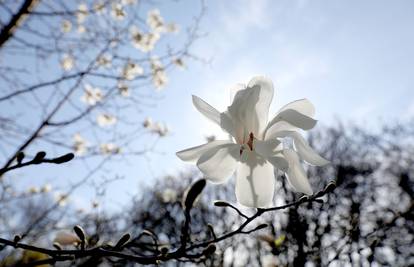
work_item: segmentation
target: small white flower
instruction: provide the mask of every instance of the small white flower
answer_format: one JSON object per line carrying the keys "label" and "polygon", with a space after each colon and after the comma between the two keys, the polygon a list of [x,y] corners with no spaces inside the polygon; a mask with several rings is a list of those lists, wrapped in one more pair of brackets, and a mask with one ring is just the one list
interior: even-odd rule
{"label": "small white flower", "polygon": [[63,20],[62,23],[61,28],[62,32],[67,33],[71,31],[72,27],[72,23],[68,20]]}
{"label": "small white flower", "polygon": [[40,192],[39,188],[35,186],[33,186],[29,188],[28,191],[29,194],[36,194]]}
{"label": "small white flower", "polygon": [[152,58],[150,62],[151,66],[152,74],[152,79],[154,86],[158,89],[160,89],[165,86],[165,85],[168,81],[168,79],[166,75],[165,70],[160,60],[156,58]]}
{"label": "small white flower", "polygon": [[147,117],[144,121],[143,123],[143,127],[146,128],[152,128],[153,122],[151,118],[149,117]]}
{"label": "small white flower", "polygon": [[67,54],[64,54],[60,63],[61,63],[61,66],[64,71],[70,71],[74,66],[74,59],[71,55]]}
{"label": "small white flower", "polygon": [[73,137],[73,139],[74,143],[73,148],[76,154],[76,155],[80,156],[85,154],[87,150],[87,143],[85,139],[78,133],[76,133]]}
{"label": "small white flower", "polygon": [[86,84],[84,88],[85,92],[85,94],[81,97],[81,101],[82,101],[87,104],[92,106],[97,104],[98,102],[102,101],[103,97],[102,91],[98,88],[93,88],[90,84]]}
{"label": "small white flower", "polygon": [[88,8],[86,4],[83,3],[78,6],[78,10],[76,15],[77,17],[77,22],[79,23],[83,23],[85,20],[88,14]]}
{"label": "small white flower", "polygon": [[46,185],[42,186],[41,191],[43,193],[47,193],[51,191],[52,190],[52,186],[49,184],[44,184]]}
{"label": "small white flower", "polygon": [[118,3],[113,3],[112,6],[111,13],[112,17],[119,21],[123,20],[126,16],[126,13],[122,5]]}
{"label": "small white flower", "polygon": [[63,246],[71,245],[75,245],[81,242],[81,241],[78,236],[73,233],[66,231],[61,231],[57,233],[53,241],[54,242],[58,243]]}
{"label": "small white flower", "polygon": [[81,34],[86,32],[86,27],[83,25],[78,25],[78,29],[77,27],[78,33],[82,33]]}
{"label": "small white flower", "polygon": [[114,144],[112,143],[105,143],[100,145],[100,150],[102,154],[116,154],[120,153],[120,148]]}
{"label": "small white flower", "polygon": [[168,203],[175,202],[177,199],[177,195],[176,191],[170,188],[166,188],[162,193],[162,199],[164,203]]}
{"label": "small white flower", "polygon": [[127,85],[124,83],[120,82],[119,84],[118,82],[118,89],[121,96],[126,97],[130,96],[130,91],[128,85]]}
{"label": "small white flower", "polygon": [[[294,101],[281,108],[274,118],[268,121],[268,114],[274,91],[272,81],[264,77],[255,77],[246,85],[240,84],[235,87],[235,93],[232,100],[232,104],[225,111],[221,113],[198,97],[193,96],[193,102],[198,111],[217,124],[232,136],[232,140],[216,140],[203,145],[177,152],[177,156],[184,161],[195,162],[206,178],[215,183],[223,183],[236,171],[236,197],[241,204],[250,207],[264,208],[272,204],[275,185],[274,169],[279,169],[286,173],[290,185],[297,191],[309,195],[314,194],[300,160],[301,159],[313,165],[321,166],[327,164],[326,160],[313,151],[302,136],[298,133],[298,129],[309,130],[315,126],[317,121],[313,119],[315,110],[312,104],[306,99]],[[284,148],[282,142],[284,138],[292,138],[295,149]]]}
{"label": "small white flower", "polygon": [[94,6],[94,10],[96,14],[101,15],[105,12],[105,3],[103,2],[97,2],[99,3],[95,3]]}
{"label": "small white flower", "polygon": [[152,31],[157,32],[163,32],[165,28],[164,27],[164,23],[163,19],[160,14],[160,11],[157,9],[153,9],[148,12],[147,20],[147,24],[151,29]]}
{"label": "small white flower", "polygon": [[97,122],[100,127],[110,126],[115,124],[117,121],[116,117],[109,114],[100,114],[97,118]]}
{"label": "small white flower", "polygon": [[137,0],[123,0],[120,2],[124,5],[133,5],[137,3],[139,1]]}
{"label": "small white flower", "polygon": [[167,125],[163,124],[159,123],[161,122],[156,122],[155,124],[154,122],[150,128],[152,132],[157,134],[161,137],[162,137],[166,136],[169,132],[169,129]]}
{"label": "small white flower", "polygon": [[135,79],[138,76],[143,74],[144,73],[144,69],[139,65],[130,61],[124,66],[124,67],[122,71],[122,76],[124,79],[131,80]]}
{"label": "small white flower", "polygon": [[112,62],[112,58],[111,55],[104,55],[100,56],[97,60],[97,64],[103,67],[107,68],[111,67]]}
{"label": "small white flower", "polygon": [[148,52],[153,50],[156,44],[160,38],[160,34],[157,32],[144,33],[140,31],[138,27],[134,26],[133,25],[130,29],[130,33],[132,41],[133,46],[143,52]]}
{"label": "small white flower", "polygon": [[64,207],[62,206],[66,206],[68,198],[68,195],[64,194],[65,193],[55,192],[54,198],[56,202],[57,202],[59,206]]}

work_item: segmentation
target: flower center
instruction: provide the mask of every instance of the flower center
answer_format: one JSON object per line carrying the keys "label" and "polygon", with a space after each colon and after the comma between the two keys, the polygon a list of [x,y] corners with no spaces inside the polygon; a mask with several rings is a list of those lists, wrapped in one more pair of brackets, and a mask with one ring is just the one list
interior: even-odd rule
{"label": "flower center", "polygon": [[247,144],[252,152],[253,150],[253,145],[254,135],[251,131],[249,135],[249,139],[247,143]]}
{"label": "flower center", "polygon": [[[245,143],[249,148],[252,152],[253,151],[253,147],[254,135],[252,132],[250,132],[248,141]],[[240,156],[242,155],[243,151],[245,148],[245,147],[243,144],[240,148]]]}

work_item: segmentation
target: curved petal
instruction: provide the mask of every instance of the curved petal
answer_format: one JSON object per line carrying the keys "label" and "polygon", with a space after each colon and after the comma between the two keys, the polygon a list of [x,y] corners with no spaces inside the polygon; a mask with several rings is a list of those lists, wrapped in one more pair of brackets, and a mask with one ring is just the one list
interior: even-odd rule
{"label": "curved petal", "polygon": [[289,168],[286,174],[287,174],[287,178],[289,183],[293,188],[295,191],[303,193],[308,195],[312,195],[313,191],[311,187],[308,179],[305,172],[300,162],[299,158],[297,154],[294,150],[288,149],[287,149],[283,151],[283,153],[289,165]]}
{"label": "curved petal", "polygon": [[274,119],[273,123],[269,123],[269,127],[273,125],[275,123],[279,121],[285,121],[289,123],[294,126],[295,126],[304,130],[309,130],[313,128],[316,124],[317,120],[314,119],[298,112],[298,111],[292,109],[288,109],[278,113],[278,114]]}
{"label": "curved petal", "polygon": [[246,89],[246,85],[244,84],[239,83],[230,88],[230,103],[232,103],[236,94],[238,93],[238,91]]}
{"label": "curved petal", "polygon": [[299,133],[295,132],[291,132],[290,134],[293,138],[293,142],[296,150],[301,158],[308,163],[312,165],[319,166],[323,166],[329,164],[330,162],[322,157],[313,150],[306,141]]}
{"label": "curved petal", "polygon": [[245,151],[243,153],[248,153],[245,161],[239,164],[236,173],[237,174],[236,181],[236,196],[239,203],[245,206],[260,208],[264,208],[271,205],[275,188],[274,168],[271,164],[253,152]]}
{"label": "curved petal", "polygon": [[282,111],[289,109],[292,109],[302,114],[313,118],[315,114],[315,108],[313,104],[307,99],[301,99],[289,103],[282,107],[278,112],[279,113]]}
{"label": "curved petal", "polygon": [[329,164],[330,162],[322,157],[318,154],[311,148],[307,142],[298,132],[292,131],[281,131],[273,134],[272,137],[292,137],[294,146],[300,157],[302,159],[308,163],[315,166],[323,166]]}
{"label": "curved petal", "polygon": [[265,134],[264,139],[267,140],[279,137],[281,137],[288,131],[294,131],[298,129],[297,127],[285,121],[279,121],[275,123],[272,126],[266,130]]}
{"label": "curved petal", "polygon": [[232,144],[232,142],[227,140],[215,140],[202,145],[190,148],[177,152],[176,151],[177,158],[178,156],[181,160],[196,163],[201,156],[201,155],[210,149],[221,145],[228,144]]}
{"label": "curved petal", "polygon": [[283,148],[280,141],[276,139],[271,139],[264,141],[260,141],[262,140],[255,139],[253,143],[253,147],[255,152],[265,158],[273,156],[276,154],[281,152]]}
{"label": "curved petal", "polygon": [[236,169],[238,160],[240,157],[240,145],[232,144],[225,144],[215,147],[211,148],[202,155],[197,162],[197,165],[200,170],[206,177],[209,181],[216,183],[220,183],[224,182],[233,174]]}
{"label": "curved petal", "polygon": [[216,109],[200,98],[194,95],[193,94],[192,99],[193,103],[197,110],[209,119],[219,125],[220,125],[220,112],[216,110]]}
{"label": "curved petal", "polygon": [[237,124],[237,127],[242,127],[244,132],[244,139],[248,138],[249,133],[252,132],[255,136],[260,137],[266,126],[270,104],[272,100],[274,91],[273,89],[273,85],[270,79],[263,77],[254,77],[249,83],[246,89],[239,90],[234,97],[232,104],[228,108],[228,112]]}
{"label": "curved petal", "polygon": [[267,158],[267,160],[277,169],[279,169],[284,172],[287,172],[289,167],[289,163],[288,162],[283,155],[278,155]]}

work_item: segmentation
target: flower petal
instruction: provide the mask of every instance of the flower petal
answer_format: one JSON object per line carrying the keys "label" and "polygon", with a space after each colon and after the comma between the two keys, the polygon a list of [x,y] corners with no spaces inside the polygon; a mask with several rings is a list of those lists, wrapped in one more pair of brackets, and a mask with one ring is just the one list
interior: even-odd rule
{"label": "flower petal", "polygon": [[244,84],[239,83],[230,88],[230,103],[232,103],[236,94],[238,93],[238,91],[246,89],[246,85]]}
{"label": "flower petal", "polygon": [[289,183],[293,188],[295,191],[303,193],[308,195],[312,195],[313,191],[311,187],[308,179],[305,172],[300,162],[299,158],[297,154],[294,150],[288,149],[287,149],[283,151],[283,153],[289,165],[289,168],[286,174],[287,174],[287,178]]}
{"label": "flower petal", "polygon": [[277,169],[279,169],[284,172],[287,172],[289,167],[289,163],[288,162],[282,154],[280,155],[278,155],[267,158],[268,161]]}
{"label": "flower petal", "polygon": [[313,118],[315,113],[315,108],[311,102],[309,100],[305,99],[301,99],[289,103],[284,106],[280,109],[278,113],[288,109],[292,109],[302,114]]}
{"label": "flower petal", "polygon": [[253,152],[245,150],[242,154],[247,153],[246,160],[239,165],[236,172],[237,176],[236,181],[236,196],[239,203],[245,206],[251,207],[262,208],[268,207],[272,203],[275,186],[274,168],[271,164]]}
{"label": "flower petal", "polygon": [[323,166],[329,164],[330,162],[322,157],[318,154],[311,148],[307,142],[298,132],[292,131],[281,131],[273,134],[272,137],[292,137],[294,146],[300,157],[302,159],[308,163],[315,166]]}
{"label": "flower petal", "polygon": [[[288,110],[281,111],[274,119],[274,123],[278,122],[279,121],[285,121],[289,123],[294,126],[298,127],[304,130],[309,130],[313,128],[316,124],[317,122],[318,121],[314,119],[303,114],[298,112],[298,111],[291,109],[286,109]],[[271,125],[271,123],[269,123],[269,128]]]}
{"label": "flower petal", "polygon": [[197,162],[201,155],[210,149],[224,144],[232,144],[232,142],[227,140],[215,140],[202,145],[190,148],[177,152],[176,153],[177,157],[184,161],[191,162]]}
{"label": "flower petal", "polygon": [[247,88],[237,92],[232,103],[228,108],[229,113],[235,122],[237,126],[243,129],[243,142],[251,132],[257,137],[261,139],[261,135],[266,126],[268,115],[269,107],[272,100],[274,91],[273,89],[273,85],[270,79],[263,77],[254,77],[249,83]]}
{"label": "flower petal", "polygon": [[207,151],[201,156],[197,162],[197,165],[200,170],[206,177],[209,181],[216,183],[220,183],[224,182],[233,174],[236,169],[238,160],[240,157],[240,145],[232,144],[226,144],[218,146],[212,148]]}
{"label": "flower petal", "polygon": [[281,152],[283,148],[280,141],[276,139],[271,139],[264,141],[260,141],[262,140],[255,139],[253,143],[254,151],[260,155],[265,158],[269,157]]}
{"label": "flower petal", "polygon": [[298,129],[298,127],[294,126],[291,124],[285,121],[279,121],[275,123],[272,126],[266,130],[265,134],[264,139],[267,140],[275,138],[282,137],[286,134],[287,131],[292,132],[290,131],[294,131]]}
{"label": "flower petal", "polygon": [[209,119],[219,125],[220,125],[220,112],[216,110],[216,109],[200,98],[194,95],[192,97],[193,103],[197,110]]}
{"label": "flower petal", "polygon": [[291,132],[290,134],[293,138],[293,142],[296,150],[301,158],[308,163],[312,165],[319,166],[323,166],[329,164],[330,162],[322,157],[313,150],[306,141],[299,133],[295,132]]}

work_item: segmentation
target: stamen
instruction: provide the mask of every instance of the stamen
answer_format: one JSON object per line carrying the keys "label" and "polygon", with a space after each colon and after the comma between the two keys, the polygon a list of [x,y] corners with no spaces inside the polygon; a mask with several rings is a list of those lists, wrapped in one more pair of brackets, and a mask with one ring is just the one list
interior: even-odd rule
{"label": "stamen", "polygon": [[253,145],[254,135],[251,131],[249,135],[249,139],[247,143],[247,144],[252,152],[253,150]]}

